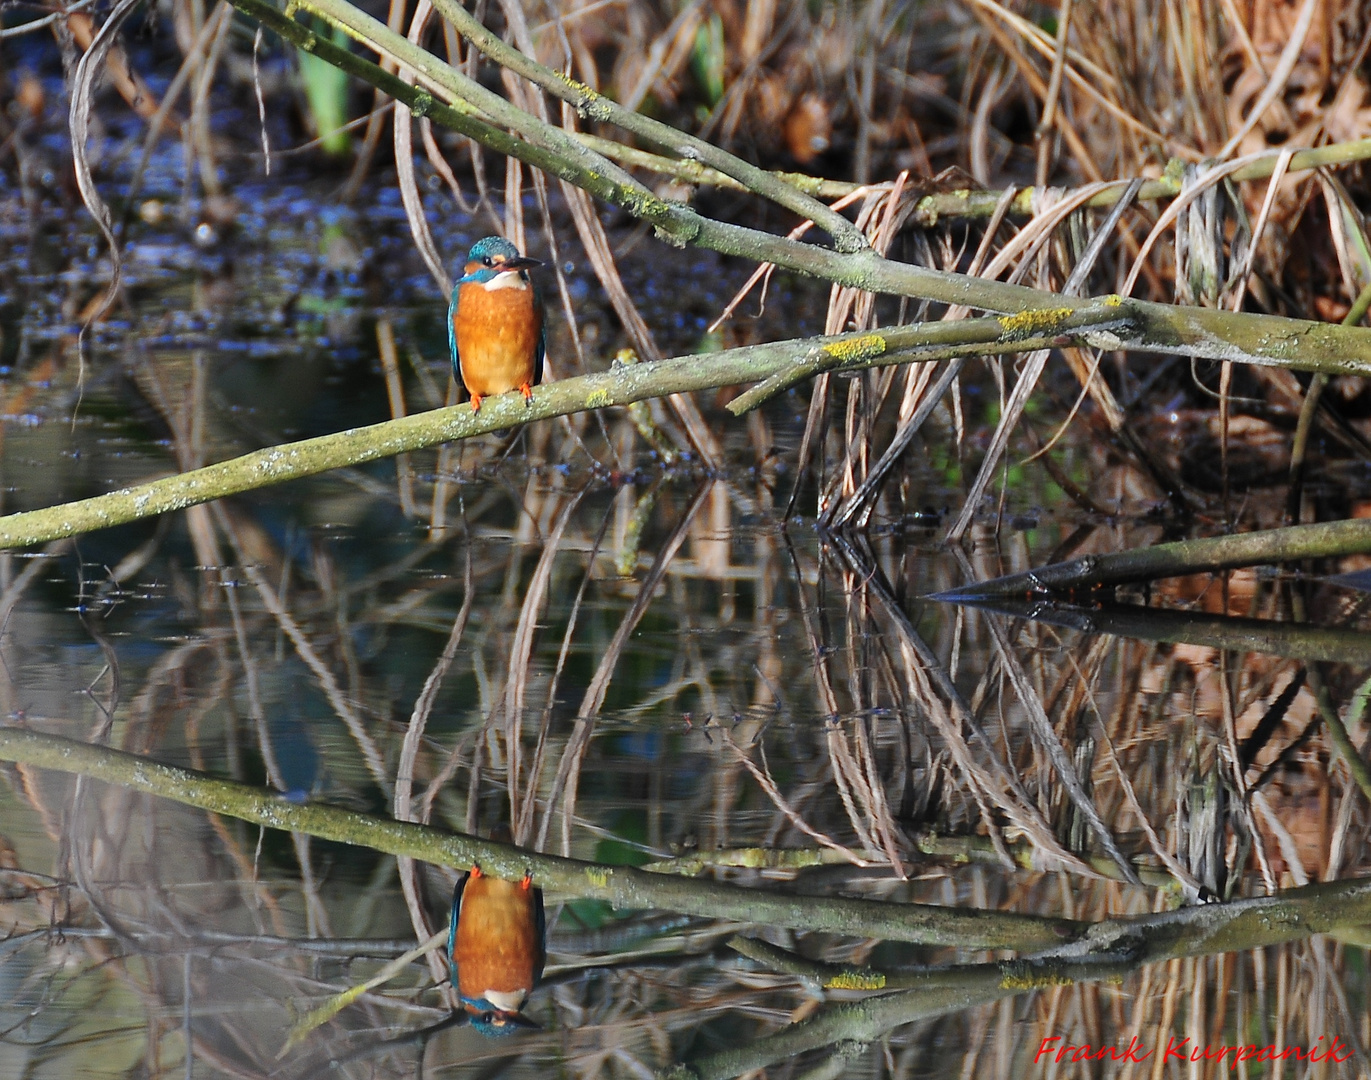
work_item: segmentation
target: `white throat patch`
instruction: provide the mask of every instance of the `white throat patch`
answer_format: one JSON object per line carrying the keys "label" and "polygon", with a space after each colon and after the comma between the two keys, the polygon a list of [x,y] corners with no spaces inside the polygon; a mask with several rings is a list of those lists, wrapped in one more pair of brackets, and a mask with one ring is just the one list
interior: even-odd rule
{"label": "white throat patch", "polygon": [[527,283],[522,279],[520,270],[507,270],[499,273],[489,281],[483,283],[483,288],[488,291],[510,288],[523,289],[528,288]]}
{"label": "white throat patch", "polygon": [[491,990],[487,990],[481,995],[497,1009],[506,1012],[518,1012],[522,1006],[526,995],[523,991],[502,992]]}

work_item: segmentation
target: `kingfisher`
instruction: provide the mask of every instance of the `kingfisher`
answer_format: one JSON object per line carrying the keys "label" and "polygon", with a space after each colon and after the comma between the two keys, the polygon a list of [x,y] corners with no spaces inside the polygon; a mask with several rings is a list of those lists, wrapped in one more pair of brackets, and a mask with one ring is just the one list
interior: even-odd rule
{"label": "kingfisher", "polygon": [[543,263],[522,255],[514,244],[498,235],[478,239],[469,252],[463,275],[454,286],[449,307],[449,337],[454,373],[469,391],[473,412],[478,412],[484,397],[517,389],[531,403],[533,386],[541,381],[545,351],[542,302],[527,272]]}
{"label": "kingfisher", "polygon": [[451,980],[474,1028],[488,1036],[510,1035],[521,1027],[536,1029],[539,1025],[521,1012],[528,995],[540,980],[546,957],[546,934],[542,890],[534,885],[528,873],[517,883],[485,874],[476,864],[455,887],[450,921],[449,954]]}

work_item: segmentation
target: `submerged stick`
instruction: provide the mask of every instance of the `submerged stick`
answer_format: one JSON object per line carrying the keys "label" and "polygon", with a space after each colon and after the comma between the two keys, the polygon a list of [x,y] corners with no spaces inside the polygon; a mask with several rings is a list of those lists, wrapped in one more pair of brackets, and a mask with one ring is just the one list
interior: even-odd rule
{"label": "submerged stick", "polygon": [[1359,665],[1371,665],[1371,633],[1342,628],[1317,627],[1298,623],[1150,607],[1134,604],[1080,605],[1053,600],[1018,596],[947,602],[966,603],[982,611],[1026,619],[1091,635],[1107,635],[1161,643],[1198,645],[1221,650],[1277,656],[1313,662],[1332,662]]}
{"label": "submerged stick", "polygon": [[960,603],[1003,598],[1076,593],[1152,581],[1160,578],[1309,559],[1336,557],[1371,552],[1371,520],[1360,519],[1304,525],[1218,537],[1173,542],[1124,552],[1091,555],[930,595],[927,599]]}

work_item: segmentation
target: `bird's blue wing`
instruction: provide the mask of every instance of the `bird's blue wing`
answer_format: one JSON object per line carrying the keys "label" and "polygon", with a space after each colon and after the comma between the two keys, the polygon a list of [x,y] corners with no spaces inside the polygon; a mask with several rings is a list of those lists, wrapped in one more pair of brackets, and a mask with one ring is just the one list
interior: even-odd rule
{"label": "bird's blue wing", "polygon": [[453,895],[450,918],[449,937],[447,948],[451,983],[454,990],[458,989],[458,973],[456,957],[456,938],[460,908],[464,889],[470,876],[469,872],[461,877],[455,887]]}
{"label": "bird's blue wing", "polygon": [[459,302],[460,284],[454,286],[450,300],[447,318],[447,326],[453,374],[458,383],[462,384],[460,365],[456,336],[456,320],[459,308]]}

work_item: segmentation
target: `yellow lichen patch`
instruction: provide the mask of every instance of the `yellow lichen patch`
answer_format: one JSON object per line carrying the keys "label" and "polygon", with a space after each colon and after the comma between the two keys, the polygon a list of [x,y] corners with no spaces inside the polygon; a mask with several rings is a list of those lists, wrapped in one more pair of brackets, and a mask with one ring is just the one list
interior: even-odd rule
{"label": "yellow lichen patch", "polygon": [[873,991],[884,989],[886,985],[886,978],[883,974],[852,971],[838,974],[826,979],[824,984],[826,989]]}
{"label": "yellow lichen patch", "polygon": [[587,879],[593,887],[600,889],[604,889],[608,887],[609,879],[609,874],[607,870],[596,868],[587,868],[585,872]]}
{"label": "yellow lichen patch", "polygon": [[1022,991],[1048,988],[1054,986],[1063,986],[1072,985],[1074,980],[1063,976],[1041,973],[1036,974],[1018,973],[1007,973],[1002,977],[1000,984],[1002,988]]}
{"label": "yellow lichen patch", "polygon": [[586,408],[599,408],[607,406],[611,403],[611,398],[609,392],[604,389],[600,389],[594,391],[586,397]]}
{"label": "yellow lichen patch", "polygon": [[1062,322],[1073,313],[1073,308],[1055,308],[1053,309],[1032,309],[1013,315],[999,316],[998,321],[1007,340],[1016,340],[1055,332]]}
{"label": "yellow lichen patch", "polygon": [[576,80],[559,71],[554,71],[554,73],[560,80],[563,84],[580,95],[588,99],[595,99],[601,96],[585,83]]}
{"label": "yellow lichen patch", "polygon": [[837,360],[848,363],[880,355],[887,351],[887,342],[884,336],[877,334],[869,334],[859,337],[830,343],[824,347],[824,352]]}
{"label": "yellow lichen patch", "polygon": [[1110,294],[1102,298],[1102,303],[1108,307],[1121,307],[1125,299],[1117,294]]}

